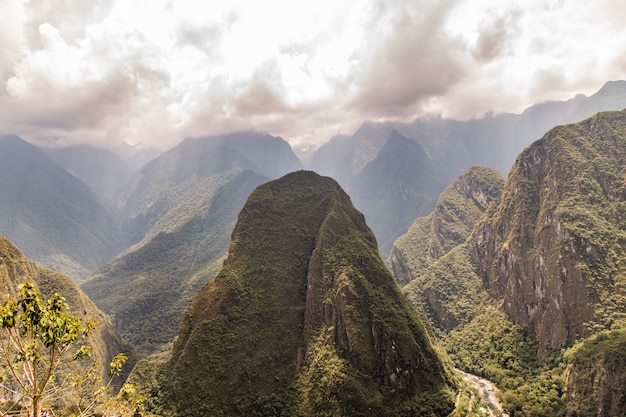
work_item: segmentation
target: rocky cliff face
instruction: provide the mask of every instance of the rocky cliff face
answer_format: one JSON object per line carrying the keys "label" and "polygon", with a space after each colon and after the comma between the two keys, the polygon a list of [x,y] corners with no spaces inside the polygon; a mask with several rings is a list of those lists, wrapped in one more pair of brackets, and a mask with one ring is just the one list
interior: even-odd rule
{"label": "rocky cliff face", "polygon": [[518,158],[511,172],[498,205],[491,208],[471,239],[470,256],[496,299],[501,299],[503,308],[516,323],[532,326],[539,340],[541,353],[570,344],[598,329],[607,328],[622,319],[625,291],[623,261],[626,249],[625,212],[626,111],[601,113],[583,122],[555,128],[523,152]]}
{"label": "rocky cliff face", "polygon": [[434,346],[428,327],[417,317],[401,294],[377,253],[376,242],[364,219],[335,181],[310,172],[296,172],[260,187],[250,196],[233,232],[229,254],[219,275],[199,292],[187,309],[167,372],[166,402],[172,403],[178,416],[205,413],[235,415],[319,415],[322,411],[335,415],[387,415],[395,410],[425,408],[429,398],[439,398],[428,405],[446,414],[453,404],[447,367]]}
{"label": "rocky cliff face", "polygon": [[626,349],[626,332],[622,329],[610,331],[604,331],[574,346],[566,355],[569,364],[567,374],[567,417],[577,416],[602,417],[618,416],[624,414],[626,399],[626,393],[624,389],[626,385],[626,364],[624,360],[624,353]]}
{"label": "rocky cliff face", "polygon": [[441,193],[434,211],[428,216],[419,218],[414,221],[407,233],[396,240],[390,255],[388,262],[396,278],[401,285],[405,285],[424,272],[426,268],[469,237],[475,225],[486,210],[490,202],[500,195],[504,182],[503,178],[496,170],[485,167],[472,167]]}

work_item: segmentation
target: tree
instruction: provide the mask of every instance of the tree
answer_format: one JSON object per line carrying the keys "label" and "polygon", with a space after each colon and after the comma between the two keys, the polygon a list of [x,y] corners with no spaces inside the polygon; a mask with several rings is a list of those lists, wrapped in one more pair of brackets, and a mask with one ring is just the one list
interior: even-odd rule
{"label": "tree", "polygon": [[45,302],[32,283],[27,282],[19,286],[17,300],[7,299],[0,307],[0,387],[19,402],[27,404],[33,416],[40,416],[44,404],[76,402],[72,410],[75,415],[84,415],[102,401],[113,377],[118,374],[126,358],[123,354],[116,356],[111,363],[108,381],[102,385],[102,374],[97,360],[92,360],[92,367],[82,366],[78,362],[91,357],[92,350],[86,339],[96,327],[95,322],[71,315],[68,311],[69,307],[61,293],[56,293]]}

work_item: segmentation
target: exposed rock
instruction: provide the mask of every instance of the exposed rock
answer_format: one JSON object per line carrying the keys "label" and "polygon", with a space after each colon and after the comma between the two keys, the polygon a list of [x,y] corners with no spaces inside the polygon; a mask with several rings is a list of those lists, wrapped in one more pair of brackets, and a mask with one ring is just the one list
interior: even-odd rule
{"label": "exposed rock", "polygon": [[407,233],[396,240],[388,262],[398,282],[404,285],[424,273],[427,267],[458,245],[464,242],[471,234],[474,227],[487,208],[490,202],[499,196],[504,183],[502,176],[494,169],[483,167],[472,167],[441,193],[434,211],[429,216],[417,218],[413,223]]}
{"label": "exposed rock", "polygon": [[376,242],[361,213],[355,210],[348,197],[334,180],[309,172],[297,172],[256,188],[240,213],[228,256],[219,275],[199,292],[187,309],[168,369],[167,401],[172,401],[178,415],[201,413],[240,415],[271,409],[275,413],[318,415],[322,409],[335,415],[385,415],[402,407],[413,407],[427,396],[442,395],[436,403],[440,413],[448,413],[453,405],[449,368],[436,351],[429,329],[409,306],[378,255]]}
{"label": "exposed rock", "polygon": [[626,111],[601,113],[581,123],[555,128],[521,154],[511,172],[498,205],[491,208],[471,239],[470,254],[479,272],[487,282],[494,298],[503,300],[502,307],[516,323],[532,326],[540,343],[540,353],[571,344],[581,338],[589,336],[593,329],[609,326],[621,316],[610,312],[623,311],[624,287],[616,286],[623,267],[620,260],[625,256],[626,240],[624,210],[624,162],[626,158]]}
{"label": "exposed rock", "polygon": [[569,363],[567,375],[567,416],[590,417],[607,417],[623,415],[626,402],[626,361],[624,354],[626,350],[626,333],[623,329],[607,332],[603,332],[588,339],[571,349],[566,356]]}

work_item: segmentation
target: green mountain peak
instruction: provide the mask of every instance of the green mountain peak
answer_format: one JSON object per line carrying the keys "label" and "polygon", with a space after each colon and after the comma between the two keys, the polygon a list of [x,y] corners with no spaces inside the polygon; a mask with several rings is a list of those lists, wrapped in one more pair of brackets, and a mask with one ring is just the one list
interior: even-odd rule
{"label": "green mountain peak", "polygon": [[348,196],[334,180],[306,171],[298,171],[258,187],[250,196],[239,217],[224,266],[216,278],[200,290],[187,309],[168,369],[166,402],[172,404],[179,416],[201,412],[218,415],[319,415],[322,410],[333,415],[391,415],[435,408],[442,412],[453,407],[450,370],[434,344],[429,328],[412,310],[378,255],[376,241],[362,214],[354,208]]}

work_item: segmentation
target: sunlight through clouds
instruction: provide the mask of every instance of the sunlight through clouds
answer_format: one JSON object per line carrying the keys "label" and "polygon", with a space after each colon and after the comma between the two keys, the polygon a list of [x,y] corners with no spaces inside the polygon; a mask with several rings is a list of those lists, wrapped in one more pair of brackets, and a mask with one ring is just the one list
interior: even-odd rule
{"label": "sunlight through clouds", "polygon": [[538,101],[572,98],[577,93],[591,94],[607,81],[624,78],[626,55],[626,6],[610,0],[596,2],[531,0],[527,2],[402,0],[389,3],[381,0],[296,2],[281,0],[261,2],[243,0],[206,2],[155,0],[104,0],[96,2],[0,0],[0,10],[7,23],[0,28],[0,130],[35,140],[52,138],[60,144],[85,142],[112,147],[124,142],[166,149],[185,137],[252,129],[279,135],[292,143],[323,143],[336,133],[351,133],[365,120],[409,120],[429,112],[455,118],[479,117],[487,112],[518,112]]}

